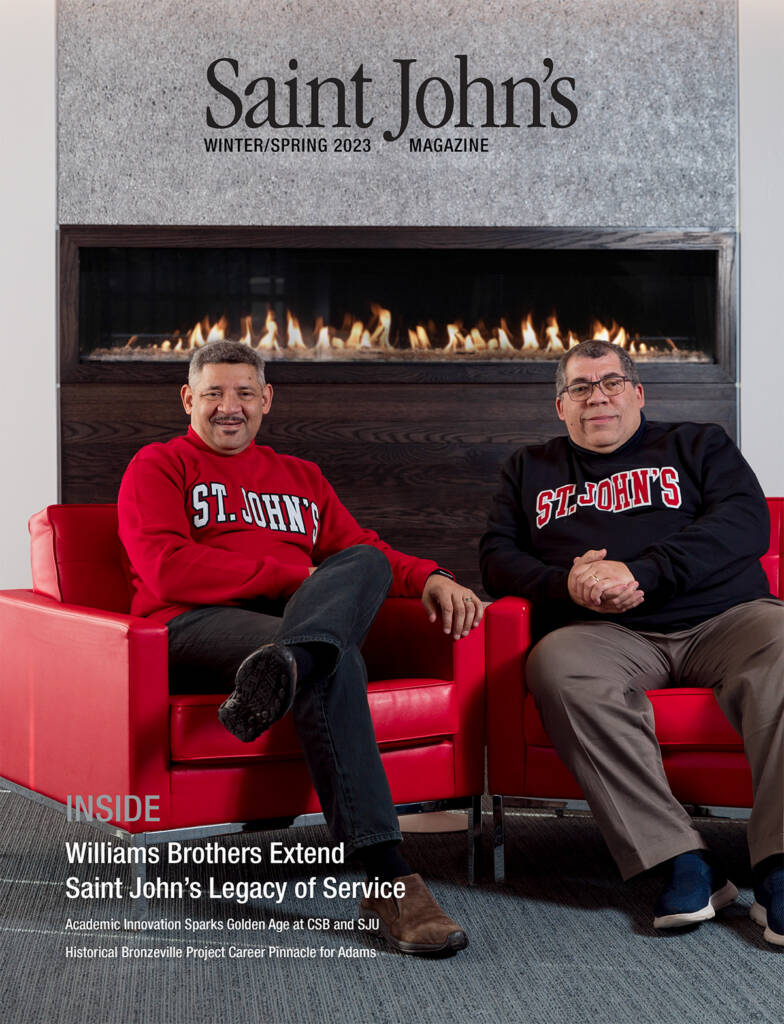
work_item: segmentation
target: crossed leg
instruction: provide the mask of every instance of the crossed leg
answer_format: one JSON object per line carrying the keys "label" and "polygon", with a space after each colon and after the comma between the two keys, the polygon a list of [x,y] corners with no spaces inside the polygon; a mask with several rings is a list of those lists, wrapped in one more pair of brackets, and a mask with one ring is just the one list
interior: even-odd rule
{"label": "crossed leg", "polygon": [[232,690],[237,669],[247,656],[271,640],[284,645],[314,645],[320,666],[296,693],[292,714],[314,784],[333,838],[346,844],[347,854],[366,846],[401,839],[386,776],[379,755],[367,699],[367,676],[359,648],[392,583],[388,559],[377,548],[361,545],[344,550],[326,560],[300,587],[288,603],[260,600],[241,607],[214,606],[192,609],[168,623],[172,689],[178,692],[219,692]]}

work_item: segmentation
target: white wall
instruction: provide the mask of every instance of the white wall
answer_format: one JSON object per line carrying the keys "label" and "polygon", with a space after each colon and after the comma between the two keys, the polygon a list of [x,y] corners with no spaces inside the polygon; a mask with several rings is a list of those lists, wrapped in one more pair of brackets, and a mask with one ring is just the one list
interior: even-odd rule
{"label": "white wall", "polygon": [[57,438],[55,273],[56,183],[55,131],[55,0],[2,0],[0,7],[0,38],[4,42],[0,73],[0,310],[3,377],[0,405],[0,587],[29,586],[29,545],[26,525],[29,515],[57,498]]}
{"label": "white wall", "polygon": [[784,285],[784,123],[781,114],[781,69],[784,58],[784,3],[780,0],[740,0],[740,218],[741,240],[741,445],[745,455],[756,471],[767,495],[784,495],[784,400],[780,391],[784,378],[784,341],[782,337]]}
{"label": "white wall", "polygon": [[[4,401],[0,401],[0,477],[3,484],[0,505],[0,587],[28,586],[29,576],[26,520],[31,513],[57,497],[57,436],[55,282],[55,129],[55,0],[5,0],[0,6],[0,38],[4,43],[0,74],[0,137],[3,141],[0,169],[0,307],[3,322]],[[781,455],[784,402],[779,394],[784,375],[784,341],[780,340],[781,298],[784,287],[784,188],[784,131],[779,110],[781,89],[779,70],[784,53],[784,4],[779,0],[740,0],[741,321],[742,352],[741,445],[768,493],[784,494],[784,459]]]}

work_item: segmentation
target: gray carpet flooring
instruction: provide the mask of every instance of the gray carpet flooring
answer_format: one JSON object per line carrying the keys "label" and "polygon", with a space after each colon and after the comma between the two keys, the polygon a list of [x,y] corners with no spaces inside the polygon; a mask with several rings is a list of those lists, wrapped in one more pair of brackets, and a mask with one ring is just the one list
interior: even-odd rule
{"label": "gray carpet flooring", "polygon": [[[161,900],[152,904],[151,918],[181,925],[157,932],[99,931],[77,934],[66,927],[69,919],[110,919],[131,915],[128,899],[67,900],[66,877],[131,880],[126,866],[69,866],[65,841],[106,839],[86,825],[68,823],[60,813],[0,791],[0,1019],[6,1024],[105,1024],[212,1024],[328,1022],[375,1024],[493,1022],[643,1024],[780,1024],[784,1018],[784,954],[768,945],[748,916],[750,876],[742,822],[707,821],[699,827],[741,888],[741,903],[721,913],[717,920],[678,934],[654,932],[650,912],[660,884],[655,873],[622,884],[591,817],[507,815],[507,884],[465,886],[465,834],[408,836],[404,850],[414,869],[422,871],[442,905],[464,926],[470,937],[469,949],[449,959],[427,960],[394,954],[376,934],[338,929],[337,923],[355,919],[355,901],[322,897],[323,876],[360,880],[356,866],[166,866],[150,871],[166,879],[251,881],[261,876],[293,885],[317,874],[316,898],[289,897],[278,907],[267,901]],[[265,947],[315,952],[315,958],[275,956],[216,959],[72,959],[64,955],[68,946],[130,950]],[[327,844],[323,827],[222,838],[223,846],[266,845],[271,841]],[[288,931],[183,930],[184,920],[289,921]],[[329,930],[294,929],[296,921],[327,918]]]}

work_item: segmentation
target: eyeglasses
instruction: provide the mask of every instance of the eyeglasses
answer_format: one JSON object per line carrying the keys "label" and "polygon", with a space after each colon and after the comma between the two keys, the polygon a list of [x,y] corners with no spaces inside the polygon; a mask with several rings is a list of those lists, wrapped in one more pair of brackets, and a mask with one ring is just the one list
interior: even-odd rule
{"label": "eyeglasses", "polygon": [[629,377],[611,374],[593,382],[576,382],[563,388],[559,394],[566,392],[573,401],[580,402],[588,400],[593,393],[594,388],[598,387],[603,394],[608,397],[616,396],[624,391],[626,383],[631,381]]}

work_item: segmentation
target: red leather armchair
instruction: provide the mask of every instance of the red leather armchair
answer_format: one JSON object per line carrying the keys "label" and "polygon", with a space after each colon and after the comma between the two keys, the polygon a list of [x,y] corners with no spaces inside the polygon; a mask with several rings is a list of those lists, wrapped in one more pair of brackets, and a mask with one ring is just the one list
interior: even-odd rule
{"label": "red leather armchair", "polygon": [[[18,792],[62,806],[69,796],[124,794],[159,797],[156,824],[112,815],[109,825],[138,845],[173,839],[173,829],[183,838],[291,822],[295,817],[320,811],[290,718],[285,718],[252,744],[241,744],[220,725],[215,712],[224,695],[168,695],[166,627],[129,615],[129,592],[122,566],[115,505],[61,505],[49,507],[30,520],[34,590],[0,591],[0,773]],[[471,806],[475,821],[468,837],[478,840],[480,794],[484,788],[484,639],[482,627],[456,643],[430,624],[419,600],[397,598],[385,602],[366,642],[370,705],[382,758],[397,806],[437,801],[439,806]]]}
{"label": "red leather armchair", "polygon": [[[504,796],[524,801],[584,799],[580,788],[558,756],[541,723],[535,704],[525,685],[525,659],[531,644],[529,602],[509,596],[494,603],[486,614],[487,737],[489,790],[494,796],[494,870],[497,881],[504,876],[503,839]],[[728,723],[710,690],[687,688],[649,690],[664,767],[675,796],[685,804],[730,807],[750,807],[752,798],[751,777],[741,738]],[[768,500],[771,518],[771,546],[762,560],[773,595],[784,597],[784,498],[772,498]]]}

